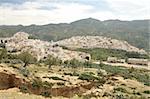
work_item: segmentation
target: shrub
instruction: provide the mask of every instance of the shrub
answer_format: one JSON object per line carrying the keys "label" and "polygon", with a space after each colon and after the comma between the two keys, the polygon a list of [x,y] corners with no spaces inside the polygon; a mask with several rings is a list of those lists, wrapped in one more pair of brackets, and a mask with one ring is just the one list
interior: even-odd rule
{"label": "shrub", "polygon": [[69,65],[69,61],[67,59],[65,62],[64,60],[64,65],[68,67]]}
{"label": "shrub", "polygon": [[85,66],[83,67],[91,68],[92,67],[92,63],[89,61],[85,61],[83,65]]}
{"label": "shrub", "polygon": [[27,86],[25,85],[21,85],[19,88],[21,92],[26,93],[30,92],[29,91]]}
{"label": "shrub", "polygon": [[52,88],[53,84],[46,81],[42,83],[42,86],[45,88]]}
{"label": "shrub", "polygon": [[32,83],[32,87],[36,89],[44,86],[43,85],[43,84],[41,80],[39,79],[34,79]]}
{"label": "shrub", "polygon": [[49,79],[58,80],[60,80],[67,81],[63,79],[58,77],[49,77]]}
{"label": "shrub", "polygon": [[68,75],[73,76],[73,74],[72,73],[68,73],[64,72],[64,75]]}
{"label": "shrub", "polygon": [[74,71],[73,73],[68,73],[64,72],[64,75],[76,76],[80,76],[79,75],[78,73]]}
{"label": "shrub", "polygon": [[150,90],[146,90],[142,93],[149,94],[150,94]]}
{"label": "shrub", "polygon": [[87,73],[84,73],[80,75],[78,79],[90,81],[92,80],[92,81],[100,79],[91,74]]}
{"label": "shrub", "polygon": [[71,75],[75,76],[79,76],[80,75],[76,72],[72,72],[74,73]]}
{"label": "shrub", "polygon": [[43,81],[39,78],[35,78],[37,79],[33,79],[32,83],[32,87],[35,89],[42,88],[49,89],[47,88],[52,88],[53,84],[46,81],[42,82]]}
{"label": "shrub", "polygon": [[141,95],[141,93],[139,92],[135,92],[134,90],[133,94],[136,95]]}
{"label": "shrub", "polygon": [[28,77],[30,73],[29,70],[26,69],[26,68],[22,68],[21,67],[20,72],[23,76]]}
{"label": "shrub", "polygon": [[117,87],[119,88],[115,88],[114,91],[119,91],[125,93],[127,93],[127,90],[121,87]]}
{"label": "shrub", "polygon": [[106,84],[106,79],[102,78],[98,78],[97,86],[100,86],[104,84],[105,82]]}
{"label": "shrub", "polygon": [[50,97],[51,95],[49,92],[45,91],[46,92],[41,92],[41,95],[46,97]]}
{"label": "shrub", "polygon": [[73,59],[69,61],[69,65],[74,68],[76,68],[80,66],[81,66],[81,62],[77,61],[79,60]]}
{"label": "shrub", "polygon": [[5,49],[0,49],[0,60],[5,59],[7,55],[7,50]]}
{"label": "shrub", "polygon": [[57,85],[61,86],[66,85],[62,82],[58,82]]}
{"label": "shrub", "polygon": [[61,65],[62,61],[57,58],[53,57],[54,56],[49,55],[47,59],[45,60],[45,64],[49,66],[50,69],[52,65]]}

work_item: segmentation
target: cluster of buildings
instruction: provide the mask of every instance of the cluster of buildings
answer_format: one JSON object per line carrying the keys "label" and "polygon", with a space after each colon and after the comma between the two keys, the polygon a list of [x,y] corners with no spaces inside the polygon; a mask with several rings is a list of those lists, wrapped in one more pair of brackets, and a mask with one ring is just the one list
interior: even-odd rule
{"label": "cluster of buildings", "polygon": [[147,59],[140,59],[134,58],[122,59],[115,57],[108,57],[107,60],[107,62],[112,63],[126,63],[130,64],[137,65],[149,66],[149,60]]}
{"label": "cluster of buildings", "polygon": [[63,61],[74,59],[76,59],[80,61],[83,61],[90,60],[90,54],[84,53],[82,52],[72,51],[64,49],[56,44],[52,42],[49,42],[36,39],[29,39],[29,37],[30,35],[26,33],[22,32],[20,32],[16,33],[13,37],[8,38],[4,38],[0,39],[1,40],[1,44],[3,44],[4,43],[6,48],[8,52],[13,53],[19,54],[19,53],[27,51],[33,55],[37,60],[45,59],[49,56],[47,55],[52,55],[53,57],[57,57],[59,59]]}
{"label": "cluster of buildings", "polygon": [[115,39],[105,37],[101,36],[76,36],[72,37],[68,39],[61,40],[56,42],[57,44],[68,47],[69,48],[100,48],[113,49],[124,50],[130,52],[137,52],[142,54],[146,54],[146,51],[142,49],[140,49],[131,45],[126,41],[123,41]]}

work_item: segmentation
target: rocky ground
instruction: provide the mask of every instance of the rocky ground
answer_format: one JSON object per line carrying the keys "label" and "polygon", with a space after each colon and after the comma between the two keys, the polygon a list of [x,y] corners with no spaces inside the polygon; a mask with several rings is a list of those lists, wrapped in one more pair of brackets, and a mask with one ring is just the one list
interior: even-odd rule
{"label": "rocky ground", "polygon": [[[54,66],[50,69],[46,66],[42,64],[38,65],[34,65],[32,64],[26,68],[29,72],[28,76],[25,76],[25,71],[24,73],[21,69],[21,64],[11,65],[13,64],[0,64],[0,95],[0,99],[21,99],[19,98],[28,99],[42,99],[46,98],[59,99],[108,99],[127,99],[149,99],[150,97],[149,90],[150,92],[150,87],[134,79],[126,79],[122,76],[117,74],[110,74],[103,69],[89,68],[81,68],[83,67],[75,68],[71,68],[60,66]],[[146,71],[147,73],[150,72],[150,71]],[[49,96],[47,98],[47,95],[51,95]]]}

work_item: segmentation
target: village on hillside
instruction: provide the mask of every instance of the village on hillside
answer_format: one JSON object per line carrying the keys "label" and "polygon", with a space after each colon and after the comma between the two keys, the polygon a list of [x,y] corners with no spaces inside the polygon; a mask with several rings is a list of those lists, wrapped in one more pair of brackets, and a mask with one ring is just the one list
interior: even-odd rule
{"label": "village on hillside", "polygon": [[149,94],[150,83],[149,82],[149,55],[145,50],[137,48],[131,45],[125,41],[121,41],[114,39],[98,36],[72,37],[72,38],[54,42],[43,41],[35,38],[31,35],[27,33],[23,32],[19,32],[11,37],[5,38],[0,38],[0,99],[4,97],[12,97],[16,99],[21,99],[18,97],[27,97],[30,99],[71,99],[123,99],[147,99],[150,97]]}
{"label": "village on hillside", "polygon": [[[0,42],[1,47],[5,47],[9,53],[15,54],[19,54],[19,53],[28,51],[31,54],[36,58],[37,58],[38,61],[42,59],[46,59],[48,56],[49,55],[53,55],[51,56],[56,57],[59,59],[63,61],[74,59],[76,59],[80,61],[90,61],[91,59],[91,55],[88,53],[86,53],[78,51],[69,50],[70,47],[70,49],[81,48],[87,48],[85,49],[92,48],[100,48],[113,49],[124,50],[130,52],[135,52],[141,54],[148,54],[147,52],[142,49],[139,49],[129,44],[125,41],[121,41],[114,39],[98,36],[84,36],[86,37],[80,36],[72,37],[72,38],[59,41],[55,42],[50,42],[44,41],[37,39],[30,39],[31,35],[27,34],[29,33],[21,32],[17,32],[13,37],[7,38],[0,38],[1,44]],[[106,61],[109,63],[126,63],[130,64],[137,65],[149,66],[149,61],[148,59],[144,59],[132,58],[122,59],[115,57],[109,56]],[[69,48],[67,49],[63,49],[64,47]]]}

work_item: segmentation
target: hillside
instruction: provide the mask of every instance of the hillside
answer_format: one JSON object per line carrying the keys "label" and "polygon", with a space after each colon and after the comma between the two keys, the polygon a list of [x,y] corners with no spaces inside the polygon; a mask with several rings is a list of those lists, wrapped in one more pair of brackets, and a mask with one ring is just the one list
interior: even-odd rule
{"label": "hillside", "polygon": [[68,39],[61,40],[56,42],[58,45],[67,47],[68,48],[74,48],[72,49],[83,48],[87,49],[94,48],[98,48],[113,49],[120,50],[124,50],[128,52],[137,52],[143,54],[147,53],[144,50],[140,49],[137,48],[129,44],[128,42],[115,39],[105,37],[101,36],[74,36],[76,37],[72,37]]}
{"label": "hillside", "polygon": [[68,38],[74,36],[93,35],[110,37],[116,39],[128,41],[131,44],[139,48],[144,48],[145,50],[149,50],[149,37],[148,24],[150,21],[150,20],[142,20],[126,21],[114,20],[110,20],[102,21],[91,18],[87,18],[89,19],[84,19],[73,22],[68,24],[66,23],[55,24],[39,25],[21,26],[23,25],[11,26],[0,26],[0,37],[6,37],[11,36],[17,32],[22,31],[22,32],[26,32],[32,34],[37,38],[39,38],[43,40],[54,40],[54,41],[63,39]]}

